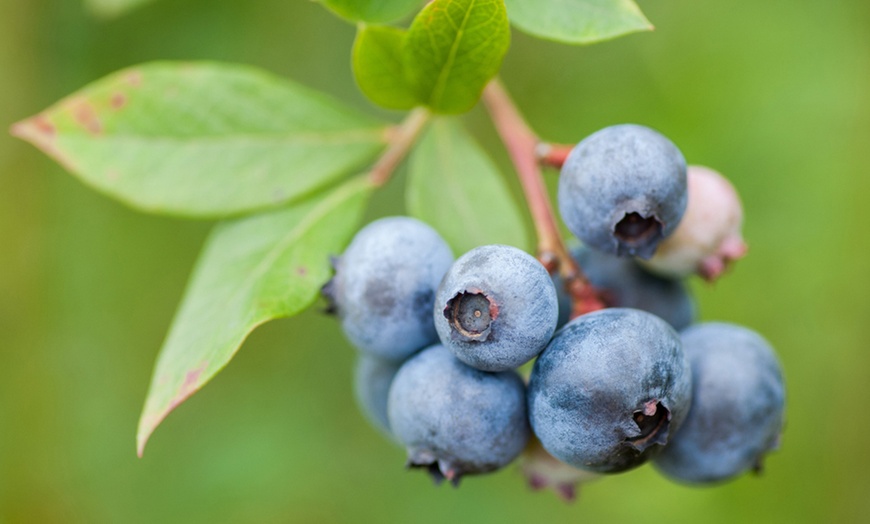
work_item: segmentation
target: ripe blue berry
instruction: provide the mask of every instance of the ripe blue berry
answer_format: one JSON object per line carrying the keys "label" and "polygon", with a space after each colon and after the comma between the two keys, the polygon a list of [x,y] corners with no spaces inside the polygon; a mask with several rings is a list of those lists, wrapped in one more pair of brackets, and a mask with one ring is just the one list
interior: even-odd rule
{"label": "ripe blue berry", "polygon": [[535,363],[529,382],[529,415],[532,428],[546,450],[561,461],[578,468],[604,473],[621,472],[640,465],[667,443],[670,433],[677,430],[689,409],[691,389],[691,372],[683,353],[678,335],[667,323],[650,313],[628,308],[608,308],[575,318],[559,331]]}
{"label": "ripe blue berry", "polygon": [[507,465],[523,450],[529,436],[525,398],[525,387],[520,377],[514,372],[488,373],[470,367],[462,363],[441,345],[435,345],[420,352],[403,365],[394,379],[389,393],[388,410],[390,426],[394,434],[408,449],[408,466],[427,468],[437,483],[445,478],[457,485],[463,475],[485,473]]}
{"label": "ripe blue berry", "polygon": [[387,411],[387,402],[389,389],[396,374],[400,368],[402,363],[383,359],[366,354],[360,354],[357,360],[354,375],[354,391],[357,402],[367,419],[378,429],[387,435],[391,435]]}
{"label": "ripe blue berry", "polygon": [[687,327],[695,319],[695,308],[694,303],[683,282],[661,278],[648,272],[639,265],[635,259],[612,256],[592,249],[582,247],[571,252],[591,284],[604,292],[605,301],[611,306],[640,309],[657,315],[667,322],[677,331]]}
{"label": "ripe blue berry", "polygon": [[475,248],[461,257],[453,264],[441,283],[436,294],[434,316],[436,329],[441,342],[462,361],[469,365],[485,371],[502,371],[515,368],[532,359],[544,348],[554,333],[558,316],[558,304],[555,289],[548,273],[536,259],[519,249],[502,245],[489,245]]}
{"label": "ripe blue berry", "polygon": [[664,451],[653,461],[657,468],[669,478],[686,483],[707,483],[725,480],[760,466],[764,455],[776,447],[782,429],[785,393],[780,365],[771,346],[755,332],[740,326],[723,323],[703,323],[685,330],[682,335],[684,348],[693,372],[693,397],[690,410],[683,426]]}
{"label": "ripe blue berry", "polygon": [[584,244],[607,253],[622,256],[628,255],[650,258],[661,240],[672,232],[680,221],[687,204],[686,162],[680,151],[666,138],[652,129],[640,125],[624,124],[604,128],[581,141],[570,153],[562,168],[558,192],[559,208],[565,224]]}
{"label": "ripe blue berry", "polygon": [[436,287],[453,261],[451,249],[435,230],[416,219],[405,217],[390,217],[373,222],[358,232],[343,255],[335,261],[336,275],[323,289],[341,319],[343,329],[348,339],[360,350],[386,359],[403,360],[420,349],[438,341],[431,315]]}

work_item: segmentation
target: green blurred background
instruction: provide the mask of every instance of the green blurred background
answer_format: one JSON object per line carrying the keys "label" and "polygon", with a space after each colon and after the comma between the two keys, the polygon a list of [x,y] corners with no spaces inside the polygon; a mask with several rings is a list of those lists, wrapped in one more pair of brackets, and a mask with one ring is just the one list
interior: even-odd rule
{"label": "green blurred background", "polygon": [[[29,145],[0,134],[0,522],[146,523],[167,522],[517,522],[866,522],[870,517],[866,401],[870,396],[870,323],[867,228],[870,163],[870,3],[863,0],[824,2],[807,0],[639,1],[657,30],[590,47],[566,47],[515,34],[502,77],[533,125],[545,138],[570,143],[606,125],[630,121],[655,126],[678,144],[690,162],[714,166],[733,180],[745,202],[750,255],[726,278],[713,286],[693,282],[703,318],[739,322],[761,331],[779,350],[788,384],[788,421],[781,451],[771,456],[762,478],[747,476],[721,487],[701,489],[672,485],[649,467],[588,485],[575,505],[564,505],[551,493],[531,493],[514,467],[488,477],[468,478],[459,489],[434,488],[424,474],[403,471],[404,454],[370,427],[356,409],[350,389],[354,354],[331,320],[315,312],[268,324],[254,333],[228,368],[159,427],[143,459],[135,458],[134,434],[154,360],[210,224],[137,214],[90,190]],[[354,29],[307,0],[163,0],[110,22],[89,16],[78,0],[2,0],[0,12],[0,128],[31,115],[86,83],[122,67],[153,59],[211,59],[254,64],[336,95],[369,112],[397,118],[372,108],[355,89],[348,64]],[[483,113],[478,108],[465,119],[506,170],[509,166]],[[401,213],[401,176],[376,198],[369,217]]]}

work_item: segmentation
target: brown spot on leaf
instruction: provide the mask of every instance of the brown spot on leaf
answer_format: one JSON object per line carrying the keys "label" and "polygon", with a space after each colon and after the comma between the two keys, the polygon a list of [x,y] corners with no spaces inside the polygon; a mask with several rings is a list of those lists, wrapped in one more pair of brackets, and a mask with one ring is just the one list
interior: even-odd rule
{"label": "brown spot on leaf", "polygon": [[120,173],[116,170],[108,170],[106,174],[106,179],[111,182],[116,182],[120,177]]}
{"label": "brown spot on leaf", "polygon": [[140,87],[142,83],[142,76],[141,72],[137,71],[130,71],[126,77],[127,83],[134,87]]}
{"label": "brown spot on leaf", "polygon": [[306,267],[302,266],[300,266],[296,268],[296,272],[299,276],[303,276],[307,275],[308,272]]}
{"label": "brown spot on leaf", "polygon": [[56,129],[54,125],[43,115],[38,115],[33,118],[33,125],[36,130],[42,134],[52,136],[56,133]]}
{"label": "brown spot on leaf", "polygon": [[102,133],[102,124],[93,106],[87,102],[82,102],[75,107],[73,114],[76,121],[79,124],[90,133],[96,135]]}
{"label": "brown spot on leaf", "polygon": [[118,93],[113,94],[110,102],[112,109],[119,110],[125,106],[127,102],[127,97],[122,93],[118,92]]}
{"label": "brown spot on leaf", "polygon": [[171,411],[188,398],[199,388],[199,379],[205,369],[206,365],[204,362],[201,366],[193,370],[187,372],[185,379],[175,396],[170,403],[167,411]]}

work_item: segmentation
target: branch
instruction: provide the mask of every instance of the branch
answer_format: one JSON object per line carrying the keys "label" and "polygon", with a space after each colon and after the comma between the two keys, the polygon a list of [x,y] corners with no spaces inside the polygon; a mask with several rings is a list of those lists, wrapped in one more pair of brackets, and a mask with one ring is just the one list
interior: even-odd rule
{"label": "branch", "polygon": [[527,124],[505,89],[498,79],[493,79],[484,90],[483,97],[495,127],[503,142],[515,166],[535,227],[538,241],[537,252],[539,260],[551,273],[558,270],[572,299],[573,304],[572,317],[605,307],[595,289],[591,286],[574,259],[570,255],[560,234],[538,161],[539,139]]}
{"label": "branch", "polygon": [[419,107],[411,111],[402,123],[395,127],[390,134],[388,141],[388,147],[372,167],[368,175],[370,180],[375,187],[383,186],[391,178],[392,174],[409,152],[430,119],[431,113],[423,107]]}

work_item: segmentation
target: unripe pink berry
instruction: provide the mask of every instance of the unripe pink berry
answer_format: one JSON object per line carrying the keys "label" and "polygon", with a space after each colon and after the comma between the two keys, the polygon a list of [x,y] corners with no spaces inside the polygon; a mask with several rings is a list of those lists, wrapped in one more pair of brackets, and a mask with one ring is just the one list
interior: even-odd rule
{"label": "unripe pink berry", "polygon": [[571,502],[576,498],[578,490],[582,484],[602,478],[602,474],[596,473],[575,468],[560,461],[548,453],[542,446],[537,438],[532,438],[520,458],[520,468],[530,487],[535,490],[550,488],[554,490],[558,496],[567,502]]}
{"label": "unripe pink berry", "polygon": [[639,261],[652,271],[671,278],[682,278],[695,273],[710,281],[714,281],[723,273],[730,263],[744,256],[747,248],[741,233],[743,214],[738,194],[729,181],[716,171],[702,166],[689,166],[687,171],[688,201],[686,212],[673,234],[661,242],[654,256],[648,261]]}

